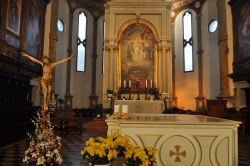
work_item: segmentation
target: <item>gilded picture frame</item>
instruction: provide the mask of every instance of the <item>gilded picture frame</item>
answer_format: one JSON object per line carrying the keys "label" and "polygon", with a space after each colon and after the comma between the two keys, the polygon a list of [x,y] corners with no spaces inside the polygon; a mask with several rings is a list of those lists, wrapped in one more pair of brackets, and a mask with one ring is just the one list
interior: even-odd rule
{"label": "gilded picture frame", "polygon": [[150,28],[143,24],[130,24],[124,31],[122,36],[121,59],[121,82],[127,81],[127,86],[131,86],[132,90],[144,90],[146,86],[150,88],[150,82],[154,81],[155,61],[155,56],[154,52],[155,48],[155,38],[153,33]]}

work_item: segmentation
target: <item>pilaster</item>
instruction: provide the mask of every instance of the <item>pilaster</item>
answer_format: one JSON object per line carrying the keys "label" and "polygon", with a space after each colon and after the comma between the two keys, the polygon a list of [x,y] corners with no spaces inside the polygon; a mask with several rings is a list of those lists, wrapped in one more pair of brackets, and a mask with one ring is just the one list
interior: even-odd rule
{"label": "pilaster", "polygon": [[173,106],[177,106],[177,102],[176,89],[175,70],[175,61],[176,57],[175,52],[175,23],[172,23],[171,26],[172,42],[172,104]]}
{"label": "pilaster", "polygon": [[218,30],[219,36],[218,41],[219,47],[219,51],[220,69],[220,93],[218,97],[216,98],[220,99],[224,99],[226,100],[229,98],[230,94],[229,95],[229,90],[228,63],[228,41],[227,26],[226,28],[227,23],[225,17],[226,19],[226,11],[225,0],[217,0],[217,6],[218,18],[219,26]]}
{"label": "pilaster", "polygon": [[202,17],[201,13],[198,13],[197,16],[197,41],[198,47],[197,51],[198,59],[198,96],[196,98],[196,110],[198,111],[202,111],[204,109],[205,105],[205,100],[203,92],[203,54],[202,37],[202,31],[201,26],[202,28]]}
{"label": "pilaster", "polygon": [[99,18],[98,16],[94,16],[93,23],[94,21],[94,27],[93,40],[93,44],[92,61],[92,78],[91,91],[91,95],[89,96],[90,102],[90,106],[93,107],[97,105],[98,103],[98,96],[96,94],[96,72],[97,60],[96,62],[97,58],[97,36],[98,32],[97,34],[98,18]]}
{"label": "pilaster", "polygon": [[[66,92],[64,97],[65,101],[65,105],[64,105],[66,109],[71,109],[72,107],[72,102],[73,96],[72,96],[70,91],[71,81],[70,82],[71,78],[71,61],[68,61],[67,64],[67,70],[66,87]],[[68,53],[68,58],[72,53],[72,43],[73,21],[74,16],[73,15],[73,10],[70,10],[69,23],[69,33],[68,35],[69,37],[67,53]]]}

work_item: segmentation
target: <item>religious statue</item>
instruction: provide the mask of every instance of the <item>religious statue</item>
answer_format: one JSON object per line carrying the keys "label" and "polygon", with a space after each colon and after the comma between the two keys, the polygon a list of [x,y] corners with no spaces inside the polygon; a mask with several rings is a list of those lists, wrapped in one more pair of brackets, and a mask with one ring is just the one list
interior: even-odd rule
{"label": "religious statue", "polygon": [[75,56],[72,55],[62,60],[55,62],[51,62],[51,61],[48,56],[43,56],[42,61],[35,58],[23,52],[22,51],[21,55],[28,58],[32,61],[41,65],[43,69],[43,74],[41,78],[40,85],[42,89],[43,97],[43,111],[48,111],[48,107],[49,101],[51,97],[53,84],[53,72],[56,66],[65,62],[69,60]]}

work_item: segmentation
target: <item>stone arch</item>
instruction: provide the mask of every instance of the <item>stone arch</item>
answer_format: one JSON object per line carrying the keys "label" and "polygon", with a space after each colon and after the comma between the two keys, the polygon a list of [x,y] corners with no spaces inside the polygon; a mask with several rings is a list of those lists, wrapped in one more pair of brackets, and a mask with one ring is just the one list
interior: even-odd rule
{"label": "stone arch", "polygon": [[140,19],[142,18],[138,19],[132,19],[127,21],[123,24],[122,25],[117,32],[117,38],[119,42],[122,38],[123,33],[126,29],[128,27],[133,24],[142,24],[148,27],[149,27],[149,28],[152,32],[153,33],[156,40],[156,41],[159,40],[160,37],[159,36],[158,30],[156,28],[152,23],[144,19]]}

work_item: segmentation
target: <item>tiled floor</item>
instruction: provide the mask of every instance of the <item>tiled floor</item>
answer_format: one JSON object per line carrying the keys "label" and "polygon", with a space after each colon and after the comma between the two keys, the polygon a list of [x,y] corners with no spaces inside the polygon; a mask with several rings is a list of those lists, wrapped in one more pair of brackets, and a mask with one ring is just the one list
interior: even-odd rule
{"label": "tiled floor", "polygon": [[[63,140],[63,157],[64,161],[63,166],[87,166],[88,164],[81,158],[80,154],[80,150],[82,147],[85,140],[92,136],[104,136],[106,133],[106,131],[100,132],[101,131],[95,132],[91,131],[93,132],[86,131],[81,134],[78,132],[70,132],[67,134],[62,136]],[[22,161],[23,153],[26,149],[30,141],[26,140],[22,140],[13,144],[0,149],[0,166],[23,166]],[[248,139],[248,140],[244,142],[240,142],[239,147],[239,166],[250,166],[250,158],[249,160],[250,152],[250,139]]]}

